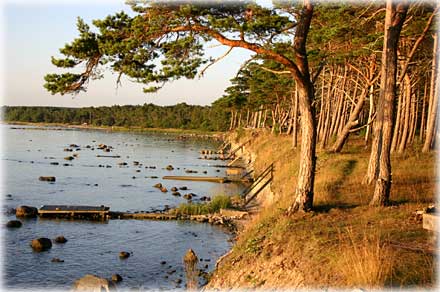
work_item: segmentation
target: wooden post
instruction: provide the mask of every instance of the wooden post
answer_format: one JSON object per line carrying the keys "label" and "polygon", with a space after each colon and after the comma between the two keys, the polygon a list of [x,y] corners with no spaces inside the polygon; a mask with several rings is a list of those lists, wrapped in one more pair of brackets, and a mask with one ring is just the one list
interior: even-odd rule
{"label": "wooden post", "polygon": [[197,267],[198,259],[195,253],[192,249],[189,249],[185,255],[183,260],[186,272],[187,282],[186,287],[187,285],[187,290],[191,290],[193,291],[197,290],[198,286],[198,274]]}

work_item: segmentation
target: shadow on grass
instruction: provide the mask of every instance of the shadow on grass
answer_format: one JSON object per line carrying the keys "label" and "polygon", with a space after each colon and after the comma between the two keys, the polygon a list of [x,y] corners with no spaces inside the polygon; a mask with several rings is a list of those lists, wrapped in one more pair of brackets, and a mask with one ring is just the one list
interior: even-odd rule
{"label": "shadow on grass", "polygon": [[359,204],[352,204],[340,203],[334,202],[336,203],[320,204],[313,207],[313,211],[317,213],[328,213],[330,210],[335,208],[338,209],[344,210],[353,209],[360,206]]}

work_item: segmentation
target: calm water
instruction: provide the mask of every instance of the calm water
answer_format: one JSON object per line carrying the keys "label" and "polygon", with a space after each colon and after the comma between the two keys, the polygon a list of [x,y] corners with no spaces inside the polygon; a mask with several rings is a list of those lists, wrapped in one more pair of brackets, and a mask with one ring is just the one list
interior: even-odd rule
{"label": "calm water", "polygon": [[[199,172],[195,175],[224,176],[224,168],[213,167],[224,162],[198,160],[200,149],[213,149],[219,145],[211,141],[190,140],[184,141],[176,139],[176,135],[154,134],[112,133],[100,131],[60,130],[22,130],[3,125],[4,150],[1,156],[3,167],[3,178],[2,193],[4,209],[27,205],[39,207],[46,204],[105,205],[115,211],[146,211],[176,206],[186,200],[160,191],[152,186],[160,182],[169,189],[174,186],[187,186],[189,191],[181,191],[182,195],[188,192],[195,193],[198,197],[219,194],[237,194],[241,186],[230,184],[218,184],[206,182],[166,181],[160,178],[165,175],[185,175],[186,168]],[[126,220],[111,220],[105,223],[82,221],[26,219],[22,228],[11,230],[3,228],[4,250],[4,285],[8,288],[70,288],[73,282],[86,274],[94,274],[108,278],[116,272],[124,278],[119,287],[126,288],[138,287],[146,289],[172,289],[180,286],[175,281],[180,278],[184,281],[182,258],[187,249],[193,248],[202,260],[198,266],[213,270],[216,259],[229,249],[228,236],[221,228],[206,224],[170,221],[166,222]],[[69,241],[63,245],[54,245],[50,252],[34,253],[28,244],[31,240],[38,237],[53,238],[63,234]],[[113,146],[113,152],[107,153],[95,148],[101,143]],[[40,182],[38,176],[56,176],[56,183]],[[81,151],[68,152],[62,151],[71,144],[81,145]],[[128,251],[134,254],[126,260],[120,260],[117,254],[121,251]],[[106,155],[120,155],[122,158],[98,158],[97,154]],[[69,162],[62,158],[77,153],[79,157]],[[16,217],[12,215],[4,215],[2,224]],[[51,263],[53,257],[61,258],[65,263]],[[164,170],[169,163],[175,167],[173,171]],[[129,166],[119,167],[119,162],[126,162]],[[141,165],[135,166],[132,161],[138,161]],[[50,162],[60,162],[51,166]],[[63,166],[64,162],[72,165]],[[85,146],[90,145],[94,150]]]}

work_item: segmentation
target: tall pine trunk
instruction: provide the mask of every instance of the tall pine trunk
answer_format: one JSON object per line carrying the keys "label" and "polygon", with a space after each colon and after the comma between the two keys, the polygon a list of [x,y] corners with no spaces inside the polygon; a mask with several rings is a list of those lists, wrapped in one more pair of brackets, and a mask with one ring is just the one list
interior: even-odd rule
{"label": "tall pine trunk", "polygon": [[373,197],[369,205],[378,206],[384,206],[389,204],[391,185],[391,165],[390,152],[394,119],[394,103],[396,95],[397,61],[397,51],[400,34],[403,24],[407,14],[408,6],[405,1],[397,3],[397,0],[387,0],[386,9],[385,26],[384,43],[381,68],[381,84],[378,107],[377,125],[375,128],[374,144],[376,144],[377,153],[372,153],[372,157],[377,158],[376,167],[374,170],[376,182]]}
{"label": "tall pine trunk", "polygon": [[300,165],[295,194],[295,202],[288,208],[288,213],[299,211],[309,211],[313,208],[314,190],[314,184],[316,164],[316,127],[314,109],[314,89],[310,74],[307,57],[306,46],[306,42],[313,13],[313,5],[307,0],[306,0],[296,28],[294,43],[294,47],[296,54],[296,61],[301,75],[293,74],[298,87],[299,99],[299,108],[301,116],[301,134]]}
{"label": "tall pine trunk", "polygon": [[427,122],[426,136],[422,151],[426,152],[430,151],[433,147],[434,143],[436,123],[436,118],[438,110],[438,83],[437,81],[439,76],[438,71],[439,53],[440,47],[438,37],[439,39],[439,32],[437,32],[434,37],[434,42],[431,81],[430,98],[428,107]]}

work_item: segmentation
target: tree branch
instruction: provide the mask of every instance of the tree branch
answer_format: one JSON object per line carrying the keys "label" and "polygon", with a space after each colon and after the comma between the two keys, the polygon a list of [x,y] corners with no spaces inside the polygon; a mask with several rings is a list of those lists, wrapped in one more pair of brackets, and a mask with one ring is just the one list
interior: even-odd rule
{"label": "tree branch", "polygon": [[213,61],[204,68],[201,71],[198,78],[203,77],[203,76],[206,70],[213,65],[224,58],[232,51],[234,47],[230,47],[225,53],[226,54],[224,54]]}
{"label": "tree branch", "polygon": [[401,83],[407,72],[407,70],[412,59],[418,47],[423,40],[426,36],[438,11],[439,7],[438,5],[433,12],[428,20],[426,25],[422,33],[416,41],[414,45],[411,50],[410,54],[408,56],[407,60],[406,60],[401,72],[401,76],[399,78],[398,83]]}

